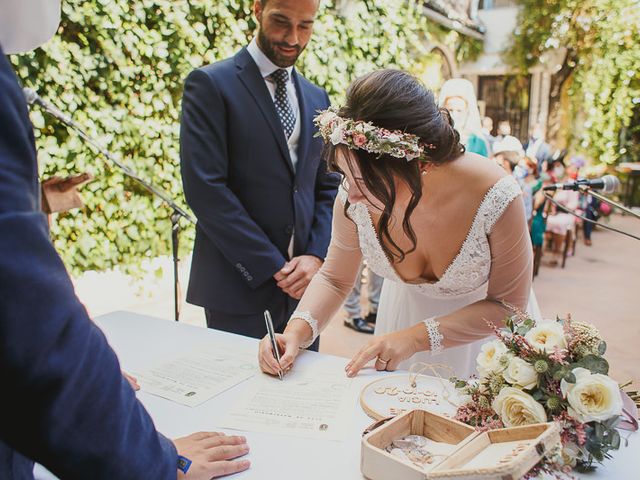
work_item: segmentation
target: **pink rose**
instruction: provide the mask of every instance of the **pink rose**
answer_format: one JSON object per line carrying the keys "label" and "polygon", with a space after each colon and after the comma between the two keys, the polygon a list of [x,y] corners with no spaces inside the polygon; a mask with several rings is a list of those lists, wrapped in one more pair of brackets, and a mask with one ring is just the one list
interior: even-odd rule
{"label": "pink rose", "polygon": [[361,147],[367,143],[367,139],[365,135],[357,133],[353,135],[353,141],[355,146],[360,147]]}

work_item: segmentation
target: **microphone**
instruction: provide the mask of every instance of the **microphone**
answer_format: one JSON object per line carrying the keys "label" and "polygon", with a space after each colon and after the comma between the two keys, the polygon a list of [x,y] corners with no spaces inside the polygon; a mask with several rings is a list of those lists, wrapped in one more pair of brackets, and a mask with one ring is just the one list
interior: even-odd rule
{"label": "microphone", "polygon": [[67,125],[75,128],[77,126],[73,120],[69,116],[65,114],[56,107],[39,96],[37,92],[32,89],[25,87],[23,90],[23,94],[28,104],[31,105],[35,104],[39,106],[53,116]]}
{"label": "microphone", "polygon": [[596,190],[601,190],[606,194],[610,194],[616,192],[620,186],[620,181],[615,175],[606,175],[602,177],[590,180],[584,179],[579,179],[575,181],[563,183],[557,183],[543,187],[543,191],[570,190],[579,190],[583,188],[590,188]]}

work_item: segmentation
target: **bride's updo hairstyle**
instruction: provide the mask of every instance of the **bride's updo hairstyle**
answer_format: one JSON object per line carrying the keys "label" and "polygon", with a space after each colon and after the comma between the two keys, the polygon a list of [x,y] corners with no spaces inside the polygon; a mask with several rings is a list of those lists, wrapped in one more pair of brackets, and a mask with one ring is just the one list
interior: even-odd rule
{"label": "bride's updo hairstyle", "polygon": [[[377,227],[382,248],[391,261],[403,261],[406,254],[415,250],[417,239],[409,220],[422,195],[422,186],[420,164],[424,162],[435,165],[442,164],[458,157],[465,151],[447,110],[438,107],[433,93],[415,77],[402,71],[386,69],[373,72],[356,79],[347,90],[345,105],[337,113],[342,117],[369,122],[378,127],[393,131],[397,130],[416,135],[422,144],[431,146],[425,149],[426,159],[409,161],[389,155],[371,153],[361,149],[351,150],[346,157],[349,168],[353,173],[353,162],[357,162],[364,183],[369,192],[384,206]],[[408,186],[412,194],[403,218],[403,229],[414,245],[407,251],[403,251],[391,237],[389,231],[389,224],[396,199],[396,178]],[[329,141],[326,152],[327,164],[331,170],[340,172],[336,156],[338,149],[347,154],[347,147],[343,145],[332,145]],[[345,212],[349,205],[347,201]]]}

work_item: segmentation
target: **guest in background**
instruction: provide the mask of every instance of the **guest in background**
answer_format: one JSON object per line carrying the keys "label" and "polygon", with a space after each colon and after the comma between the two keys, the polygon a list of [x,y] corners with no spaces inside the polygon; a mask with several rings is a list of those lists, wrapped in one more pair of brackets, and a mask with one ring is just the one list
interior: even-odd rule
{"label": "guest in background", "polygon": [[[567,212],[567,209],[574,211],[579,207],[579,192],[571,190],[557,190],[554,195],[554,201],[561,206],[552,204],[550,208],[550,213],[547,218],[546,225],[546,230],[551,237],[551,243],[553,255],[553,259],[550,263],[551,266],[557,266],[560,262],[567,232],[574,228],[576,217]],[[552,178],[554,183],[559,183],[564,181],[567,176],[565,169],[561,162],[555,162]]]}
{"label": "guest in background", "polygon": [[[370,269],[366,267],[366,280],[364,273],[365,267],[364,262],[362,262],[353,288],[346,300],[344,307],[349,317],[343,321],[346,326],[360,332],[370,334],[374,334],[374,326],[376,322],[378,306],[382,287],[384,279],[376,274]],[[366,282],[367,288],[368,311],[366,315],[362,313],[361,304],[361,293],[362,287]]]}
{"label": "guest in background", "polygon": [[[599,217],[599,212],[601,201],[597,198],[587,193],[581,194],[581,208],[586,218],[593,221],[597,221]],[[584,242],[586,246],[591,246],[592,244],[591,236],[594,226],[592,222],[583,221]]]}
{"label": "guest in background", "polygon": [[529,224],[532,214],[532,208],[533,196],[531,186],[525,181],[528,171],[520,165],[524,158],[524,151],[522,145],[518,139],[512,136],[505,136],[503,139],[495,142],[493,147],[494,155],[494,160],[508,172],[515,177],[523,193],[523,199],[525,207],[525,218]]}
{"label": "guest in background", "polygon": [[198,219],[187,301],[204,307],[208,327],[257,338],[266,334],[263,312],[267,308],[271,313],[276,331],[281,332],[310,281],[322,264],[330,241],[332,210],[339,179],[336,175],[327,173],[326,164],[321,158],[322,140],[315,137],[314,115],[330,105],[327,93],[304,78],[293,66],[310,40],[320,0],[256,0],[253,10],[259,26],[256,37],[233,57],[195,70],[188,77],[185,84],[181,130],[181,168],[186,199]]}
{"label": "guest in background", "polygon": [[511,126],[509,121],[507,120],[502,120],[498,123],[496,139],[501,141],[504,137],[512,135],[511,134]]}
{"label": "guest in background", "polygon": [[475,153],[487,157],[489,156],[489,147],[488,142],[484,138],[477,101],[474,88],[471,82],[465,79],[458,78],[447,80],[440,91],[439,102],[440,107],[446,108],[449,112],[454,122],[454,128],[460,133],[460,140],[468,152]]}
{"label": "guest in background", "polygon": [[525,152],[527,156],[536,159],[540,170],[544,170],[547,163],[548,163],[552,156],[552,150],[550,145],[546,142],[544,125],[539,122],[532,126],[528,140],[524,146]]}
{"label": "guest in background", "polygon": [[489,156],[493,155],[492,148],[494,143],[496,142],[497,138],[492,135],[493,127],[493,121],[491,117],[486,116],[482,118],[482,127],[483,137],[487,143],[489,150]]}

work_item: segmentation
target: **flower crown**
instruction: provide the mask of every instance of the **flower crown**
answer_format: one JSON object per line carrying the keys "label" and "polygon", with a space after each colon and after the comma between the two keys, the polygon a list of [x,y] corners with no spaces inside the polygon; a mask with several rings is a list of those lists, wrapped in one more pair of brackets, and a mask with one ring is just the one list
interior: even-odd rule
{"label": "flower crown", "polygon": [[353,150],[360,149],[372,153],[380,155],[386,154],[396,158],[406,158],[407,161],[417,160],[426,160],[425,149],[433,150],[437,148],[434,144],[422,144],[418,136],[398,130],[392,131],[374,126],[371,122],[357,121],[352,119],[339,116],[335,107],[330,107],[326,110],[320,111],[313,121],[320,131],[315,136],[321,136],[326,142],[330,142],[334,145],[342,144]]}

